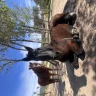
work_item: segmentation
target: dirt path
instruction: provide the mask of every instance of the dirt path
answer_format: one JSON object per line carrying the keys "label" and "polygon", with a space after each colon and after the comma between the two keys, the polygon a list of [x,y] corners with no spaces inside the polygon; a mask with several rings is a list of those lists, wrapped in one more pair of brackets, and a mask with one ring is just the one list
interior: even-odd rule
{"label": "dirt path", "polygon": [[[61,81],[58,85],[58,83],[49,85],[48,87],[48,91],[52,92],[50,96],[96,96],[96,0],[52,0],[52,16],[56,15],[55,14],[63,12],[65,4],[67,3],[65,10],[65,11],[68,10],[72,12],[73,11],[75,11],[77,15],[77,18],[75,26],[80,35],[81,41],[82,39],[84,49],[86,53],[86,57],[84,61],[79,60],[79,64],[80,66],[78,70],[74,70],[72,66],[67,62],[65,66],[65,64],[63,65],[61,64],[63,76],[61,77]],[[45,95],[48,96],[50,95]],[[70,2],[67,2],[68,1]]]}
{"label": "dirt path", "polygon": [[64,7],[67,1],[68,0],[52,0],[52,16],[54,16],[56,14],[63,12]]}

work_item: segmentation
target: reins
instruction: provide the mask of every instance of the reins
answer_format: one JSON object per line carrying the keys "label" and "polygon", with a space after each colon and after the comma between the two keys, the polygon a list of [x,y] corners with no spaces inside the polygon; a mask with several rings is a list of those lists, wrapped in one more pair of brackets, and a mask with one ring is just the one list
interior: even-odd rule
{"label": "reins", "polygon": [[72,40],[74,38],[63,38],[66,40],[70,40],[71,39]]}

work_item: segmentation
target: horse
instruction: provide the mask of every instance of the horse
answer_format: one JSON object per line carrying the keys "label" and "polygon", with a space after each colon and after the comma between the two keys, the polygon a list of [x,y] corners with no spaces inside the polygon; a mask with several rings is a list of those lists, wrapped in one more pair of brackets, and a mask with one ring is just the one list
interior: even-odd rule
{"label": "horse", "polygon": [[[29,47],[24,47],[27,49],[28,53],[27,57],[26,57],[21,60],[25,61],[36,60],[36,61],[40,60],[43,61],[54,60],[58,60],[62,62],[70,61],[70,63],[74,62],[74,55],[75,53],[76,57],[81,58],[79,59],[84,60],[85,56],[85,53],[81,43],[77,44],[74,39],[74,35],[72,34],[70,30],[70,26],[73,26],[75,22],[76,18],[76,14],[74,13],[66,13],[65,16],[63,12],[62,14],[58,14],[54,16],[52,20],[50,22],[50,26],[51,30],[50,34],[51,36],[51,40],[50,44],[49,44],[46,46],[35,49],[33,49]],[[78,67],[77,64],[76,67]],[[74,66],[75,68],[75,65]]]}
{"label": "horse", "polygon": [[31,63],[30,61],[29,70],[31,70],[31,68],[38,77],[38,84],[42,86],[45,86],[52,83],[59,82],[60,82],[60,80],[55,78],[56,79],[51,79],[50,76],[56,76],[54,75],[60,76],[61,76],[61,75],[53,73],[48,72],[51,71],[55,71],[60,70],[62,69],[53,69],[46,67],[43,65],[39,63]]}

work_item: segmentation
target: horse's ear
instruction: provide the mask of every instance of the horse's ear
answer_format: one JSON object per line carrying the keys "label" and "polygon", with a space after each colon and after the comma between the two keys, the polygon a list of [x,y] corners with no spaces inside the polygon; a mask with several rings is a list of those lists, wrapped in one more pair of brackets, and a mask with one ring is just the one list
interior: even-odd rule
{"label": "horse's ear", "polygon": [[27,48],[27,51],[32,51],[34,50],[30,47],[25,46],[24,46],[26,50]]}
{"label": "horse's ear", "polygon": [[23,58],[22,61],[28,61],[30,60],[26,57],[27,58]]}
{"label": "horse's ear", "polygon": [[29,64],[32,64],[30,61]]}

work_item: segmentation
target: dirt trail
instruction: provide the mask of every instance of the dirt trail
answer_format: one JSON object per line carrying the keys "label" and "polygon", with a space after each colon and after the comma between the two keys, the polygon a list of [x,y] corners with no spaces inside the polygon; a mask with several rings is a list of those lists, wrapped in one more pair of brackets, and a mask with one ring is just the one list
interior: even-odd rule
{"label": "dirt trail", "polygon": [[[72,66],[67,62],[68,63],[61,66],[63,66],[62,69],[63,76],[61,78],[61,82],[58,84],[52,84],[48,86],[48,91],[51,91],[51,95],[49,96],[96,96],[96,0],[52,0],[52,16],[56,15],[55,14],[63,12],[64,8],[65,7],[65,11],[71,11],[69,12],[75,11],[77,15],[77,18],[75,26],[77,28],[77,32],[79,32],[81,40],[82,40],[83,46],[84,49],[86,53],[86,57],[84,61],[79,60],[79,64],[80,66],[78,70],[74,70]],[[67,1],[67,5],[65,6],[65,5]],[[46,96],[48,96],[47,94]]]}
{"label": "dirt trail", "polygon": [[54,14],[62,13],[65,5],[67,1],[68,0],[52,0],[52,16],[56,15]]}

